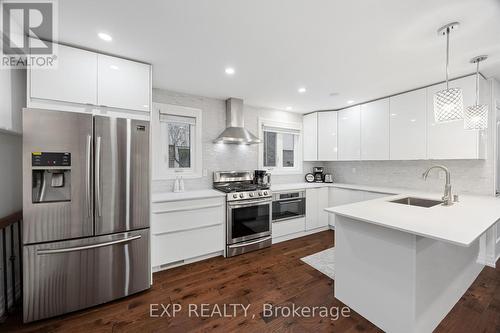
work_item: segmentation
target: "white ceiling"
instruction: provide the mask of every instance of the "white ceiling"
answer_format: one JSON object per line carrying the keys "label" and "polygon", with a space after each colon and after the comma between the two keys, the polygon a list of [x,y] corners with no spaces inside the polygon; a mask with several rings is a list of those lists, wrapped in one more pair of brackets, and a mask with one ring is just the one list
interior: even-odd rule
{"label": "white ceiling", "polygon": [[[468,62],[471,57],[481,54],[490,55],[481,70],[485,75],[500,78],[500,0],[386,0],[382,1],[350,0],[159,0],[140,1],[99,0],[59,0],[59,41],[151,63],[154,67],[153,87],[217,98],[240,97],[251,105],[283,109],[288,106],[299,112],[344,107],[348,99],[360,102],[444,80],[445,39],[437,36],[436,31],[440,26],[453,21],[461,21],[461,27],[451,38],[451,77],[474,72],[474,67]],[[113,42],[104,42],[97,37],[97,32],[108,32],[113,38]],[[237,73],[229,78],[224,72],[226,66],[233,66]],[[307,88],[306,94],[298,94],[297,89],[302,86]]]}

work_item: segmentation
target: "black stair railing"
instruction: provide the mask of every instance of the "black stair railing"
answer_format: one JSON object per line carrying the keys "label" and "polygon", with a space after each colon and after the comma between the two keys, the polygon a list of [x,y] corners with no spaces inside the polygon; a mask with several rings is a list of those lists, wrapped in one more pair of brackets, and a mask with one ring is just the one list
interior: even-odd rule
{"label": "black stair railing", "polygon": [[1,285],[2,294],[0,296],[3,302],[0,302],[0,322],[5,320],[9,313],[12,313],[14,309],[21,306],[22,294],[22,251],[21,230],[22,212],[18,212],[0,219],[0,248],[2,255],[1,254],[0,266],[2,274]]}

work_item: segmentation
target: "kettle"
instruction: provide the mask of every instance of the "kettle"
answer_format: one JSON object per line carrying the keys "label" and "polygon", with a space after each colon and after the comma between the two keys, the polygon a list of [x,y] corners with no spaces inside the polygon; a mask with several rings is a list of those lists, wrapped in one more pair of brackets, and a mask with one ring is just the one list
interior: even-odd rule
{"label": "kettle", "polygon": [[259,186],[262,187],[270,187],[271,183],[271,174],[269,173],[265,170],[255,170],[254,173],[254,183]]}

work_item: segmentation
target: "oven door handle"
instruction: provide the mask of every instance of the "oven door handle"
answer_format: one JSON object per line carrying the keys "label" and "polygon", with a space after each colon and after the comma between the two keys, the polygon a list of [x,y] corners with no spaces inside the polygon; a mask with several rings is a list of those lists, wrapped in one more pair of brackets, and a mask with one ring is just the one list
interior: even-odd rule
{"label": "oven door handle", "polygon": [[271,236],[267,236],[269,237],[261,238],[259,239],[246,242],[232,245],[228,245],[228,248],[238,248],[242,247],[259,243],[265,241],[269,240],[273,237]]}
{"label": "oven door handle", "polygon": [[305,198],[303,199],[289,200],[285,199],[279,200],[275,200],[275,202],[280,203],[290,203],[303,202]]}
{"label": "oven door handle", "polygon": [[255,200],[239,202],[229,202],[228,205],[229,207],[234,208],[245,207],[255,205],[261,205],[273,203],[271,199],[268,200],[263,201],[261,200]]}

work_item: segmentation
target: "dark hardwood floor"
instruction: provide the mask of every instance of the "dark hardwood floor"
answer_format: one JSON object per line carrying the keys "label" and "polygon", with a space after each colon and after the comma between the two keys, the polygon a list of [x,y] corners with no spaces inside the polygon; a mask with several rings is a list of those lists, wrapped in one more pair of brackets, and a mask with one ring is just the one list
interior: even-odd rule
{"label": "dark hardwood floor", "polygon": [[[300,258],[333,246],[333,232],[327,231],[274,245],[270,248],[227,259],[219,257],[153,274],[154,286],[148,291],[104,305],[63,316],[22,326],[20,314],[11,316],[6,323],[0,326],[0,331],[47,332],[186,332],[196,331],[235,332],[380,332],[378,328],[352,310],[350,317],[341,317],[337,320],[317,316],[310,318],[275,316],[263,316],[263,303],[292,308],[292,304],[299,306],[312,306],[341,307],[345,305],[333,298],[333,281],[301,261]],[[500,269],[485,268],[478,278],[439,326],[436,332],[500,332]],[[200,305],[204,303],[222,306],[226,304],[250,304],[246,318],[242,309],[238,309],[236,317],[231,318],[201,318],[189,315],[188,304]],[[174,317],[150,317],[150,304],[181,304],[182,310]]]}

